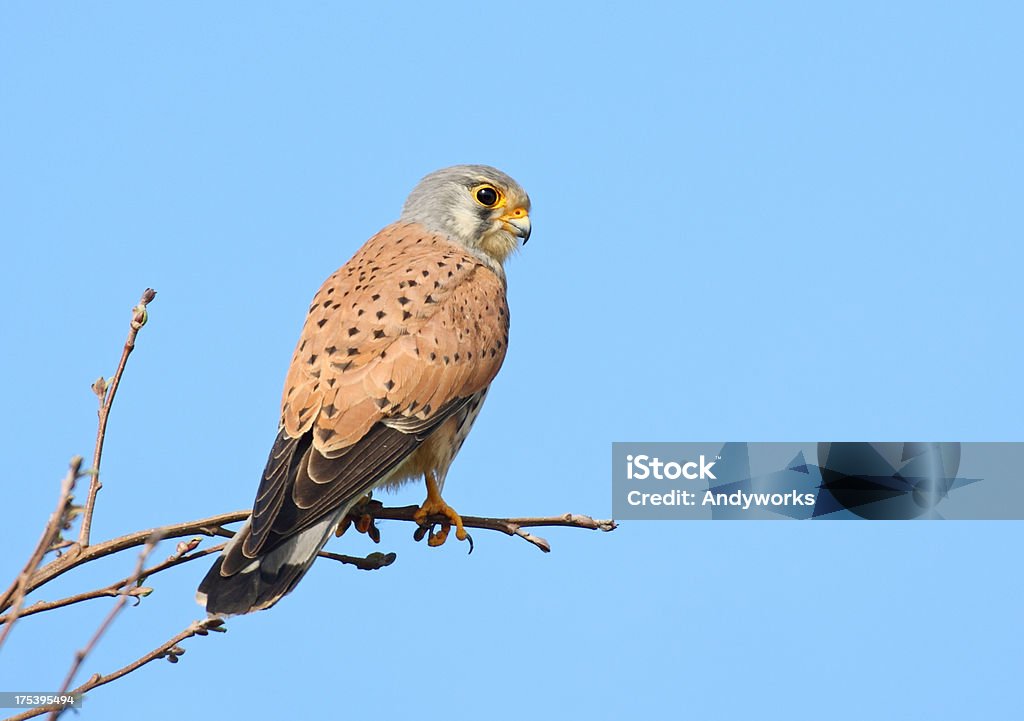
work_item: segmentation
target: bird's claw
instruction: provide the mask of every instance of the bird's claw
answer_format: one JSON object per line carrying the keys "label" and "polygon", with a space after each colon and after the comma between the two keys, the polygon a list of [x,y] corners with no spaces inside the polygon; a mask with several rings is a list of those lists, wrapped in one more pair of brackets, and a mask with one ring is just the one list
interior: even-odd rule
{"label": "bird's claw", "polygon": [[380,543],[380,532],[376,525],[376,521],[374,517],[368,514],[364,513],[358,519],[355,524],[357,532],[364,533],[375,543]]}
{"label": "bird's claw", "polygon": [[[428,533],[428,546],[436,547],[444,544],[453,526],[455,530],[455,536],[460,541],[470,541],[470,553],[472,549],[472,540],[468,533],[465,529],[460,515],[444,501],[432,475],[428,475],[427,480],[428,493],[427,498],[413,516],[413,520],[419,527],[414,537],[417,541],[422,539],[424,533]],[[437,523],[431,522],[427,519],[439,515],[447,520]],[[440,526],[440,530],[434,531],[436,525]]]}
{"label": "bird's claw", "polygon": [[339,523],[335,531],[335,536],[340,537],[353,523],[357,532],[367,534],[375,544],[380,542],[380,532],[376,525],[376,518],[368,512],[371,501],[369,495],[365,500],[357,504]]}
{"label": "bird's claw", "polygon": [[[447,523],[439,523],[426,522],[418,526],[414,534],[414,540],[418,542],[426,536],[428,545],[432,547],[436,547],[444,544],[453,524]],[[468,553],[472,553],[474,548],[474,543],[471,535],[462,528],[456,528],[456,538],[461,541],[464,540],[468,542],[469,546]],[[440,530],[434,529],[440,524]]]}

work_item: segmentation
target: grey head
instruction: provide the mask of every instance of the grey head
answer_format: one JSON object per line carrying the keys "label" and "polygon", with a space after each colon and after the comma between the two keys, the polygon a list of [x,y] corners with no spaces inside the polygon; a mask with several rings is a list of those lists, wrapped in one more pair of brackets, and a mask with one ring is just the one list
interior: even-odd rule
{"label": "grey head", "polygon": [[524,245],[530,235],[530,200],[527,194],[514,179],[493,167],[482,165],[458,165],[436,171],[424,177],[406,199],[400,221],[418,223],[429,230],[446,236],[470,250],[475,254],[500,266],[522,238]]}

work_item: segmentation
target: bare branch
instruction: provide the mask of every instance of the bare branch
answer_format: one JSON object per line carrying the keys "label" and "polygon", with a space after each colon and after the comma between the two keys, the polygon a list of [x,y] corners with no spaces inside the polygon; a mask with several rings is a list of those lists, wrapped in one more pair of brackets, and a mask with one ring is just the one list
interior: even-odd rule
{"label": "bare branch", "polygon": [[[209,618],[192,622],[188,627],[146,654],[117,670],[108,674],[94,674],[88,681],[70,690],[66,694],[83,694],[93,689],[116,680],[157,659],[166,658],[175,664],[185,650],[177,645],[194,636],[207,636],[210,631],[225,632],[223,618]],[[67,708],[51,705],[38,707],[8,718],[3,721],[22,721],[49,712],[59,712]]]}
{"label": "bare branch", "polygon": [[63,529],[71,496],[75,483],[80,476],[82,459],[79,455],[71,459],[68,471],[62,482],[56,508],[49,518],[42,535],[28,562],[13,584],[0,599],[0,608],[12,607],[11,612],[7,616],[5,627],[0,634],[0,647],[9,635],[18,617],[25,597],[32,587],[32,580],[44,556],[54,543]]}
{"label": "bare branch", "polygon": [[[152,589],[140,586],[136,586],[125,591],[121,590],[138,580],[133,576],[128,576],[107,586],[53,601],[39,601],[22,610],[20,618],[98,598],[121,596],[125,592],[128,596],[142,597],[148,596]],[[224,548],[222,543],[207,548],[189,553],[179,551],[164,561],[142,570],[137,578],[146,579],[166,569],[219,552]],[[0,616],[0,625],[7,622],[9,615]],[[192,547],[185,550],[193,550],[196,545],[188,544]]]}
{"label": "bare branch", "polygon": [[[155,533],[166,539],[184,537],[199,533],[208,536],[233,537],[234,533],[222,526],[248,518],[249,510],[240,510],[192,521],[137,532],[91,546],[78,556],[56,559],[39,571],[28,587],[30,591],[42,586],[68,570],[105,556],[111,555],[142,545]],[[608,532],[617,528],[614,520],[597,520],[585,515],[566,514],[559,516],[508,518],[463,516],[465,527],[499,531],[506,534],[519,536],[546,552],[550,551],[550,544],[544,539],[526,532],[522,528],[543,526],[570,527]],[[131,582],[130,576],[101,588],[53,601],[40,601],[24,609],[19,616],[23,617],[93,599],[120,595],[122,589]],[[221,551],[223,543],[194,552],[198,539],[193,539],[193,545],[184,553],[179,552],[165,561],[143,570],[142,577],[146,578],[167,569]],[[394,562],[395,554],[373,553],[364,558],[322,551],[318,555],[365,570],[378,570]],[[385,507],[377,500],[362,507],[366,514],[375,519],[413,522],[417,506]],[[9,621],[10,614],[0,616],[0,625]],[[444,517],[428,518],[428,522],[444,522]]]}
{"label": "bare branch", "polygon": [[[476,528],[499,531],[509,535],[516,535],[533,544],[545,552],[550,552],[550,545],[546,540],[523,531],[527,527],[570,527],[607,532],[614,530],[617,526],[614,520],[595,520],[589,516],[569,513],[559,516],[511,518],[498,518],[462,516],[463,525],[468,528]],[[378,520],[413,521],[419,506],[410,506],[388,508],[381,505],[375,500],[364,506],[367,514]],[[427,517],[427,523],[442,523],[448,520],[443,516]]]}
{"label": "bare branch", "polygon": [[[239,510],[201,519],[136,532],[90,546],[79,554],[60,557],[38,570],[27,585],[25,593],[39,588],[63,573],[94,560],[143,545],[155,534],[165,539],[178,538],[200,534],[207,536],[233,537],[234,533],[222,526],[247,519],[249,510]],[[544,539],[522,530],[529,527],[570,527],[608,532],[617,528],[614,520],[597,520],[585,515],[565,514],[560,516],[501,518],[462,516],[465,527],[492,530],[520,537],[546,552],[550,552],[550,544]],[[101,588],[53,601],[40,601],[21,611],[22,617],[97,598],[119,596],[132,579],[128,577]],[[193,539],[190,547],[143,571],[141,577],[148,577],[167,569],[221,551],[223,544],[195,551],[199,539]],[[378,501],[371,501],[359,510],[374,519],[413,522],[418,506],[385,507]],[[395,559],[394,554],[371,554],[364,558],[322,551],[319,555],[365,570],[376,570],[392,564]],[[9,623],[11,613],[0,617],[0,624]],[[447,519],[440,516],[427,521],[441,523]]]}
{"label": "bare branch", "polygon": [[[177,538],[198,534],[228,537],[235,535],[231,531],[224,529],[223,525],[245,520],[249,515],[249,510],[240,510],[200,519],[136,532],[87,547],[76,554],[68,554],[52,561],[37,572],[26,589],[26,593],[36,589],[72,569],[94,560],[145,544],[150,536],[157,532],[163,538]],[[613,520],[596,520],[586,515],[565,514],[558,516],[511,518],[496,518],[469,516],[461,517],[465,527],[499,531],[506,534],[520,536],[545,552],[550,551],[550,545],[543,539],[525,532],[523,528],[544,526],[581,528],[590,530],[611,531],[617,526]],[[385,507],[377,500],[360,507],[362,511],[374,519],[413,522],[418,506]],[[448,519],[439,516],[427,518],[428,523],[442,523]],[[5,606],[0,602],[0,612]],[[0,616],[0,623],[6,618]]]}
{"label": "bare branch", "polygon": [[[125,590],[125,587],[136,582],[135,578],[130,576],[104,587],[81,593],[53,601],[39,601],[22,610],[19,616],[21,618],[94,599],[126,595],[134,597],[146,597],[152,592],[153,588],[137,585]],[[397,558],[397,554],[374,552],[364,557],[352,556],[322,551],[317,555],[349,565],[353,565],[361,570],[377,570],[391,565]],[[220,552],[226,544],[218,544],[208,548],[188,553],[174,555],[160,563],[142,570],[138,578],[147,579],[160,572],[179,565]],[[9,615],[0,616],[0,625],[9,621]],[[230,536],[231,532],[224,532]]]}
{"label": "bare branch", "polygon": [[78,543],[82,549],[89,546],[92,521],[97,495],[102,485],[100,479],[100,467],[107,425],[111,407],[129,356],[134,349],[136,336],[148,320],[147,306],[156,297],[156,291],[148,288],[142,294],[139,304],[134,307],[130,328],[117,369],[109,384],[101,377],[93,384],[93,389],[99,399],[98,426],[92,468],[92,477],[86,503],[83,511]]}
{"label": "bare branch", "polygon": [[[85,647],[77,652],[62,685],[56,695],[61,696],[69,689],[82,663],[95,647],[125,606],[130,594],[122,591],[117,602],[95,632]],[[139,555],[130,583],[135,583],[140,579],[144,563],[160,541],[159,536],[154,534],[148,541]],[[55,721],[64,708],[53,709],[50,717],[51,721]]]}
{"label": "bare branch", "polygon": [[[234,534],[221,528],[222,524],[228,524],[248,518],[249,511],[237,511],[192,521],[139,531],[89,546],[76,552],[70,552],[51,561],[35,573],[26,589],[27,594],[65,573],[88,562],[126,550],[144,545],[154,533],[165,539],[194,535],[198,533],[209,536]],[[6,604],[0,601],[0,611],[6,610]]]}

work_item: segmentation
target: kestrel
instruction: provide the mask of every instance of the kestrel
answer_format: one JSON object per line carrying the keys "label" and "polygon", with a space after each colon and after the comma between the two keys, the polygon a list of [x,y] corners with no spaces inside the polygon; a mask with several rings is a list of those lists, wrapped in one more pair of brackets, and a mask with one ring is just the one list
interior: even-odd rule
{"label": "kestrel", "polygon": [[[530,199],[511,177],[489,166],[463,165],[439,170],[423,178],[406,200],[400,219],[373,236],[350,260],[326,280],[314,298],[286,376],[278,433],[261,479],[250,518],[229,543],[200,584],[197,599],[212,614],[238,614],[271,607],[296,586],[330,536],[356,504],[375,488],[395,486],[424,477],[428,494],[417,515],[419,521],[440,513],[449,519],[461,541],[467,537],[460,518],[442,499],[441,491],[448,469],[463,443],[505,357],[509,327],[504,262],[520,241],[530,238]],[[451,526],[445,525],[431,543],[442,544]]]}

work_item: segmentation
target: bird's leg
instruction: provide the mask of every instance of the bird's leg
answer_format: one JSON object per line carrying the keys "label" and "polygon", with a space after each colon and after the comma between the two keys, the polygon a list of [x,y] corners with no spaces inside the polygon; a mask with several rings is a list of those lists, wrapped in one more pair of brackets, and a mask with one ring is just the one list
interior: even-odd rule
{"label": "bird's leg", "polygon": [[461,517],[443,500],[433,471],[428,471],[425,475],[427,490],[427,498],[414,515],[414,521],[421,526],[426,526],[428,517],[435,515],[445,516],[449,522],[441,523],[441,530],[435,534],[431,534],[427,541],[430,546],[440,546],[445,542],[452,525],[456,526],[456,539],[463,541],[469,537],[463,525]]}

